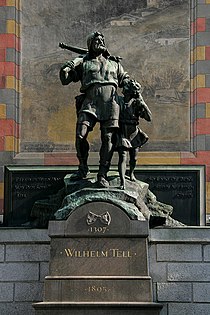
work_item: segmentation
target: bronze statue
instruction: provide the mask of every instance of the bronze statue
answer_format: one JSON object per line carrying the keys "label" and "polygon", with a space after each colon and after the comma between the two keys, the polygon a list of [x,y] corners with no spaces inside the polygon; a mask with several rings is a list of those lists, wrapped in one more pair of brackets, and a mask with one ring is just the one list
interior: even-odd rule
{"label": "bronze statue", "polygon": [[119,97],[119,102],[121,106],[119,123],[120,127],[118,134],[118,139],[116,145],[119,156],[118,168],[121,182],[121,188],[125,190],[125,178],[126,166],[127,150],[129,153],[130,159],[129,163],[130,167],[129,172],[129,176],[131,181],[135,181],[134,171],[136,164],[138,151],[148,140],[147,134],[142,131],[139,127],[139,118],[142,118],[148,121],[152,121],[152,114],[142,97],[141,92],[141,85],[137,81],[133,80],[129,80],[123,88],[123,93],[124,97]]}
{"label": "bronze statue", "polygon": [[[79,167],[74,179],[81,179],[86,177],[88,173],[88,167],[87,163],[89,150],[89,144],[87,140],[88,133],[93,130],[96,123],[100,122],[101,138],[100,159],[99,163],[98,180],[99,186],[108,187],[107,174],[108,173],[114,149],[113,138],[119,126],[119,119],[120,107],[117,101],[117,87],[123,88],[127,83],[129,76],[124,70],[120,62],[120,58],[110,55],[105,44],[105,40],[103,34],[95,32],[89,35],[87,39],[87,44],[88,50],[75,48],[77,52],[84,54],[83,55],[63,65],[60,71],[60,78],[63,85],[66,85],[72,82],[81,82],[81,95],[77,97],[77,115],[78,113],[76,132],[76,145],[77,155],[79,162]],[[73,48],[69,46],[70,51]]]}

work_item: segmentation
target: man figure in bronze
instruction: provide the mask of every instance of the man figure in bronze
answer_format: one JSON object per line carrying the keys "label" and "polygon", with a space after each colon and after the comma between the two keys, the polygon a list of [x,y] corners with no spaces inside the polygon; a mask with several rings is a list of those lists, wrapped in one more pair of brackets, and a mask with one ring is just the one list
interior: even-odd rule
{"label": "man figure in bronze", "polygon": [[72,82],[81,82],[81,94],[77,99],[77,110],[76,145],[77,155],[79,162],[79,169],[74,179],[81,179],[86,177],[88,173],[88,167],[87,162],[88,158],[89,146],[87,139],[88,133],[93,130],[96,123],[100,122],[101,138],[100,159],[99,163],[98,180],[99,186],[104,187],[108,187],[107,174],[109,170],[114,148],[113,139],[116,132],[119,126],[119,116],[120,108],[117,102],[117,87],[123,88],[129,78],[128,74],[124,71],[118,57],[110,56],[105,44],[104,35],[98,32],[94,32],[89,35],[87,41],[88,51],[85,55],[67,63],[60,69],[60,78],[63,85],[66,85]]}

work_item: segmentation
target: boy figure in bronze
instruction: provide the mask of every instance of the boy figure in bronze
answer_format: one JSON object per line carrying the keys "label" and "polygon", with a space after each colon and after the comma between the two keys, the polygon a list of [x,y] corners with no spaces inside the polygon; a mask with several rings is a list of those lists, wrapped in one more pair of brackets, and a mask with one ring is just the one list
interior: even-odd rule
{"label": "boy figure in bronze", "polygon": [[100,159],[99,163],[98,180],[99,187],[108,187],[107,175],[110,165],[114,149],[113,142],[113,137],[119,127],[119,117],[120,107],[117,101],[117,87],[123,88],[126,84],[129,78],[128,74],[124,70],[118,58],[110,55],[106,47],[103,33],[95,32],[88,36],[87,43],[88,51],[85,55],[65,64],[60,71],[60,78],[63,85],[66,85],[72,82],[81,82],[81,93],[78,114],[76,132],[76,145],[77,155],[79,162],[79,169],[74,179],[81,179],[86,177],[88,173],[88,167],[87,162],[88,158],[89,146],[87,139],[88,134],[94,127],[97,121],[100,123],[101,137]]}
{"label": "boy figure in bronze", "polygon": [[144,101],[141,92],[141,85],[137,81],[133,80],[129,80],[123,88],[124,97],[119,97],[121,105],[120,118],[119,124],[120,126],[117,143],[116,145],[119,156],[118,169],[120,177],[121,185],[121,189],[125,189],[125,178],[126,168],[127,150],[129,153],[130,159],[129,163],[130,167],[129,172],[129,176],[131,181],[135,181],[134,170],[136,165],[137,157],[139,149],[148,141],[148,136],[139,127],[139,118],[142,118],[150,122],[152,119],[152,114],[148,107]]}

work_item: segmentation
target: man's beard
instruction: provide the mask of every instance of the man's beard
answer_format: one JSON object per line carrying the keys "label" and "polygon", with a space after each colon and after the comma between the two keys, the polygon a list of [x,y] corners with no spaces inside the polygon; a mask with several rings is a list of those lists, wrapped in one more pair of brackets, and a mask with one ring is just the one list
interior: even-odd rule
{"label": "man's beard", "polygon": [[101,54],[107,50],[106,46],[102,45],[104,44],[100,44],[92,48],[93,52],[94,52],[98,54],[98,53]]}

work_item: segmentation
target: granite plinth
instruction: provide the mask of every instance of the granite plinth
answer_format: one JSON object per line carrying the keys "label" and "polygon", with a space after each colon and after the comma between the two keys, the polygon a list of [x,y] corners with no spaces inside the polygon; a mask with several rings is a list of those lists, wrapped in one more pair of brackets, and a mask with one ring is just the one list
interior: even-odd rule
{"label": "granite plinth", "polygon": [[63,221],[51,221],[49,225],[49,234],[51,238],[51,253],[49,275],[45,279],[44,302],[35,304],[36,315],[56,314],[63,315],[69,314],[78,315],[148,315],[158,315],[162,305],[153,303],[152,296],[152,283],[148,268],[148,251],[147,247],[148,227],[148,221],[144,219],[137,220],[131,219],[128,213],[121,208],[108,202],[93,201],[82,205],[72,211],[67,220]]}

